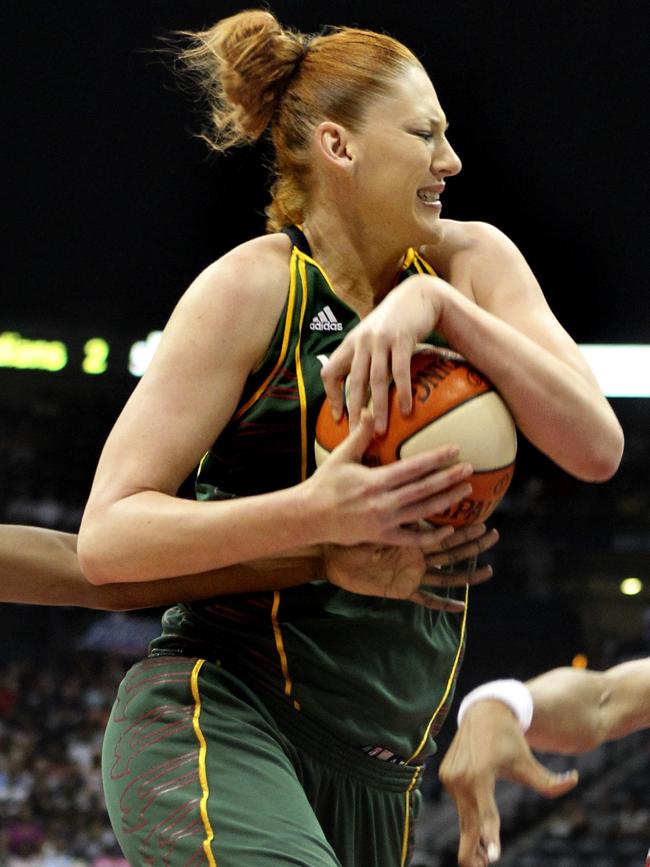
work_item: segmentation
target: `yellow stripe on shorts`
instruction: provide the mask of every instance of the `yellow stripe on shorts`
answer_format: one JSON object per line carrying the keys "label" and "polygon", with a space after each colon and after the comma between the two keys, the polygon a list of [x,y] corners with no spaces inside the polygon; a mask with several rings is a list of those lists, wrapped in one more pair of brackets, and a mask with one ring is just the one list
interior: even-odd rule
{"label": "yellow stripe on shorts", "polygon": [[191,675],[191,689],[194,700],[193,727],[199,746],[198,770],[202,794],[200,805],[200,813],[206,836],[202,846],[210,867],[217,867],[217,863],[213,854],[211,845],[214,838],[214,834],[207,811],[207,804],[209,796],[209,788],[206,769],[207,744],[200,725],[201,701],[198,684],[199,673],[205,660],[201,659],[196,662]]}

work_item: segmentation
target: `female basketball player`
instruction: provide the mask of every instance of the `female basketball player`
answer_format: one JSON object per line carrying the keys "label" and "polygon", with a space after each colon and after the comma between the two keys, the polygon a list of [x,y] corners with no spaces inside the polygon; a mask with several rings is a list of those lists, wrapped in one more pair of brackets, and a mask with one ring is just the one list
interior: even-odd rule
{"label": "female basketball player", "polygon": [[[153,363],[130,399],[105,446],[82,525],[79,546],[82,567],[93,583],[146,581],[218,568],[316,546],[317,573],[306,569],[303,583],[285,589],[273,566],[246,592],[170,608],[147,660],[135,666],[122,683],[104,742],[104,779],[111,820],[130,863],[212,864],[220,867],[282,865],[395,867],[407,863],[420,769],[446,712],[462,655],[466,616],[429,607],[423,586],[430,582],[426,552],[444,537],[419,521],[465,496],[468,466],[457,461],[453,445],[388,467],[366,468],[359,463],[375,432],[385,426],[387,381],[392,370],[405,414],[409,409],[408,359],[417,340],[448,342],[486,372],[507,399],[524,434],[566,470],[583,479],[605,479],[615,471],[622,452],[622,432],[578,350],[550,312],[537,283],[514,245],[491,226],[440,220],[444,183],[461,169],[446,136],[446,120],[430,80],[412,52],[385,35],[345,28],[312,39],[282,29],[269,12],[251,11],[226,19],[195,38],[184,59],[201,78],[212,109],[214,146],[218,149],[257,139],[270,128],[277,162],[268,234],[237,247],[201,274],[174,310]],[[315,419],[323,399],[322,366],[326,388],[338,407],[340,380],[351,370],[353,433],[316,472],[312,452]],[[197,503],[176,499],[177,486],[200,461]],[[374,421],[360,405],[368,383],[374,396]],[[238,496],[220,500],[219,488]]]}

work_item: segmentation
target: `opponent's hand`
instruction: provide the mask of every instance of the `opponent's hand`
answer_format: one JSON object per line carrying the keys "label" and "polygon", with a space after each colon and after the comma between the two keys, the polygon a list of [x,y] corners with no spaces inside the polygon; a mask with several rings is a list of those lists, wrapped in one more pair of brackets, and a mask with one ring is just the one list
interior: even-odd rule
{"label": "opponent's hand", "polygon": [[[422,589],[427,572],[425,556],[420,549],[411,547],[393,547],[362,544],[350,547],[330,545],[324,547],[325,571],[330,582],[353,593],[411,601],[429,608],[457,612],[463,611],[465,606],[462,601],[437,595]],[[457,582],[452,578],[447,585],[455,587]],[[437,586],[448,582],[441,582],[437,575]]]}
{"label": "opponent's hand", "polygon": [[497,531],[487,531],[483,524],[456,530],[447,536],[441,533],[438,543],[430,543],[423,548],[393,547],[364,544],[348,547],[333,545],[324,546],[324,554],[326,575],[331,582],[351,592],[388,598],[408,600],[432,609],[460,612],[466,607],[462,601],[433,593],[427,588],[434,587],[448,588],[480,583],[491,578],[492,568],[488,566],[468,572],[464,570],[441,572],[441,568],[475,557],[495,544],[498,539]]}
{"label": "opponent's hand", "polygon": [[[474,563],[477,557],[494,546],[499,541],[499,533],[494,529],[488,530],[484,524],[480,523],[457,529],[442,540],[438,546],[429,546],[426,551],[427,579],[424,583],[439,586],[435,579],[437,574],[447,587],[451,579],[457,580],[458,584],[466,583],[477,584],[489,579],[493,573],[490,565],[468,567],[468,561]],[[458,564],[458,569],[449,568]]]}
{"label": "opponent's hand", "polygon": [[374,436],[373,417],[364,408],[359,424],[303,485],[311,506],[317,505],[319,542],[352,545],[366,542],[384,546],[408,546],[433,551],[453,530],[448,527],[423,526],[418,523],[429,515],[440,514],[471,493],[471,485],[466,481],[473,471],[471,464],[457,461],[459,450],[457,446],[444,446],[383,466],[369,468],[360,463]]}
{"label": "opponent's hand", "polygon": [[322,368],[321,376],[334,416],[338,421],[344,409],[343,388],[345,378],[349,373],[347,407],[352,430],[358,424],[361,410],[367,403],[369,386],[372,402],[376,433],[382,434],[386,431],[388,410],[388,391],[391,381],[395,382],[400,410],[405,417],[410,413],[412,400],[410,364],[416,345],[433,331],[442,313],[445,295],[450,289],[449,285],[438,278],[418,274],[408,278],[392,291],[349,333]]}
{"label": "opponent's hand", "polygon": [[562,774],[553,773],[538,762],[531,752],[518,721],[510,708],[500,701],[485,699],[468,708],[440,767],[439,776],[455,803],[459,819],[460,835],[458,862],[462,867],[484,867],[497,861],[500,856],[500,819],[494,795],[496,778],[502,778],[525,784],[546,797],[559,797],[576,785],[579,776],[575,770]]}

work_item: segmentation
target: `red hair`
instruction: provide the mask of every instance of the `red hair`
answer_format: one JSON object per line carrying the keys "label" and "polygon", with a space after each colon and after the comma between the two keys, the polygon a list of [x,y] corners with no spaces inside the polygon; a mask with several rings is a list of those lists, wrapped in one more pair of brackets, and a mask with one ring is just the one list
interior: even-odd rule
{"label": "red hair", "polygon": [[311,133],[322,120],[328,119],[354,130],[361,126],[367,107],[372,100],[389,92],[395,78],[409,66],[421,64],[405,46],[388,35],[352,28],[337,28],[312,37],[282,27],[270,12],[250,9],[220,21],[206,31],[184,35],[192,37],[190,44],[181,54],[181,59],[202,85],[210,110],[210,127],[203,137],[214,150],[223,151],[233,146],[258,140],[269,126],[275,152],[275,177],[272,187],[272,201],[267,210],[267,228],[272,231],[303,220],[308,190]]}

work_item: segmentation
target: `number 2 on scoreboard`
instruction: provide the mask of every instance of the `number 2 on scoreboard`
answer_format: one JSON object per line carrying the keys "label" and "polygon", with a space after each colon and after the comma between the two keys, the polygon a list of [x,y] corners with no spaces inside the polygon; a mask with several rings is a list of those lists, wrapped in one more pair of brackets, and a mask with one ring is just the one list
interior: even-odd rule
{"label": "number 2 on scoreboard", "polygon": [[107,361],[110,349],[108,342],[102,338],[95,337],[88,340],[84,345],[84,358],[81,365],[83,371],[88,374],[100,374],[105,372],[108,366]]}

